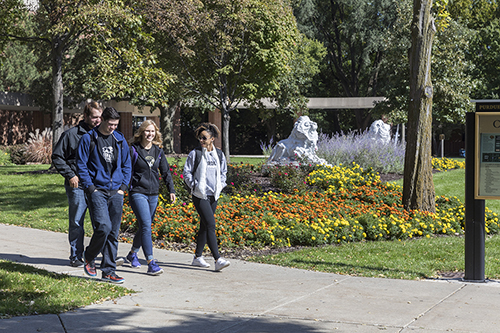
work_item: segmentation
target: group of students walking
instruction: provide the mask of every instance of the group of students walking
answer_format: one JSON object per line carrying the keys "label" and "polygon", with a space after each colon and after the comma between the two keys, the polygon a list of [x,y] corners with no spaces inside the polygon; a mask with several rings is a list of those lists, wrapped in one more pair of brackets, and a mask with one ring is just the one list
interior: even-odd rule
{"label": "group of students walking", "polygon": [[[76,126],[64,132],[56,145],[52,157],[53,164],[65,180],[65,186],[69,207],[69,220],[68,237],[70,245],[70,265],[74,267],[83,267],[86,274],[90,276],[97,276],[95,260],[101,254],[100,268],[103,280],[115,283],[123,283],[124,279],[116,274],[116,267],[123,263],[123,259],[117,258],[118,240],[122,215],[124,193],[128,191],[130,204],[138,222],[138,229],[134,237],[131,249],[126,258],[132,268],[141,268],[138,256],[141,247],[148,266],[147,274],[158,275],[164,272],[154,258],[151,228],[158,203],[160,179],[164,181],[170,194],[171,203],[176,201],[175,189],[169,165],[162,148],[162,138],[158,128],[154,122],[149,120],[144,121],[133,136],[129,145],[122,134],[116,130],[119,124],[120,115],[114,108],[108,107],[103,110],[98,103],[91,101],[84,106],[84,119]],[[186,184],[191,190],[193,202],[200,217],[200,225],[197,237],[197,245],[192,265],[207,268],[211,266],[201,256],[207,243],[214,259],[216,272],[231,264],[219,255],[215,230],[215,212],[219,196],[226,183],[227,164],[223,153],[214,146],[214,141],[221,133],[214,124],[202,123],[194,132],[200,143],[199,147],[190,152],[186,161],[183,174]],[[87,208],[91,219],[93,234],[87,247],[84,250],[84,220]]]}

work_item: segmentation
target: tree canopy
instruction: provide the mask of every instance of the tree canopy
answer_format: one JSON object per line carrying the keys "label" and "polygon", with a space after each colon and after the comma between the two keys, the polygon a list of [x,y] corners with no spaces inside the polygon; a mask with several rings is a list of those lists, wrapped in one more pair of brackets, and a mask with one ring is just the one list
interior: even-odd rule
{"label": "tree canopy", "polygon": [[[401,7],[404,2],[393,0],[377,0],[373,1],[359,0],[341,0],[337,1],[317,0],[305,0],[299,2],[295,10],[300,30],[310,37],[315,38],[322,42],[327,49],[327,61],[323,63],[320,79],[321,83],[313,93],[317,96],[346,97],[360,97],[379,96],[384,94],[384,82],[390,73],[384,68],[390,65],[386,62],[386,56],[391,46],[389,41],[401,12]],[[369,116],[365,110],[355,110],[357,128],[364,129],[369,125]]]}
{"label": "tree canopy", "polygon": [[[142,19],[120,0],[88,0],[75,2],[68,0],[40,0],[37,7],[27,8],[22,1],[7,0],[8,7],[1,10],[8,16],[1,19],[0,24],[7,25],[17,22],[14,26],[0,35],[2,41],[14,40],[31,43],[38,53],[40,67],[51,68],[52,74],[52,84],[45,86],[51,86],[53,99],[48,107],[52,109],[53,121],[53,144],[55,145],[63,129],[63,112],[64,98],[73,97],[77,102],[90,97],[101,99],[114,97],[123,98],[143,97],[166,88],[166,74],[149,66],[155,61],[153,55],[143,48],[141,42],[146,36],[141,31]],[[32,31],[22,28],[18,21],[29,14],[35,25]],[[65,71],[71,74],[69,81],[74,85],[69,85],[67,90],[63,89]]]}
{"label": "tree canopy", "polygon": [[229,158],[229,128],[230,114],[242,101],[253,102],[273,95],[279,88],[278,78],[291,70],[291,63],[300,37],[291,8],[285,0],[272,0],[268,1],[256,0],[193,0],[189,1],[179,0],[150,0],[145,9],[150,20],[156,23],[156,35],[162,35],[166,45],[161,57],[174,68],[177,79],[189,96],[198,98],[207,104],[220,110],[223,115],[223,151]]}

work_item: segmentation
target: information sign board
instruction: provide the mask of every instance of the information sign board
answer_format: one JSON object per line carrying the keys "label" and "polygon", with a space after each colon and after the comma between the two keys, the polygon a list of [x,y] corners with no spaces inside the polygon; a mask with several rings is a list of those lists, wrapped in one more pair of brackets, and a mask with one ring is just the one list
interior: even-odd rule
{"label": "information sign board", "polygon": [[476,121],[475,142],[476,147],[475,170],[475,199],[500,199],[500,112],[475,112]]}

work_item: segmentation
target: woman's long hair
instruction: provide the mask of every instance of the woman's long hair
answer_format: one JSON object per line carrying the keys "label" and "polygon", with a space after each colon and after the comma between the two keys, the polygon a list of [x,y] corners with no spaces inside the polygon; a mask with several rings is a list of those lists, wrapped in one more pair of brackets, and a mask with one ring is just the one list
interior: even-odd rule
{"label": "woman's long hair", "polygon": [[155,122],[151,120],[145,120],[136,131],[134,135],[130,141],[131,144],[138,143],[140,143],[142,139],[142,134],[146,129],[148,126],[153,125],[155,129],[155,136],[152,142],[154,144],[160,147],[161,148],[163,148],[162,140],[162,136]]}

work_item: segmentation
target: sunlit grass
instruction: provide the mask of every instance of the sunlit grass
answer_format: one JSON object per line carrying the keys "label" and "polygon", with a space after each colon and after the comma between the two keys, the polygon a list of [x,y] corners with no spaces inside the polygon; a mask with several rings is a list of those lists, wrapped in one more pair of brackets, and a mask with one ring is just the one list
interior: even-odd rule
{"label": "sunlit grass", "polygon": [[[292,252],[273,255],[255,257],[248,260],[277,265],[346,275],[403,279],[437,278],[442,272],[464,272],[464,238],[449,236],[417,239],[402,241],[385,241],[350,243],[337,246],[312,247]],[[485,248],[485,274],[487,278],[494,279],[500,278],[500,236],[487,237]]]}
{"label": "sunlit grass", "polygon": [[92,279],[79,278],[50,272],[30,266],[16,263],[0,259],[0,318],[6,318],[11,316],[32,315],[36,314],[59,313],[64,312],[88,305],[123,296],[129,294],[134,291],[108,283],[98,282]]}

